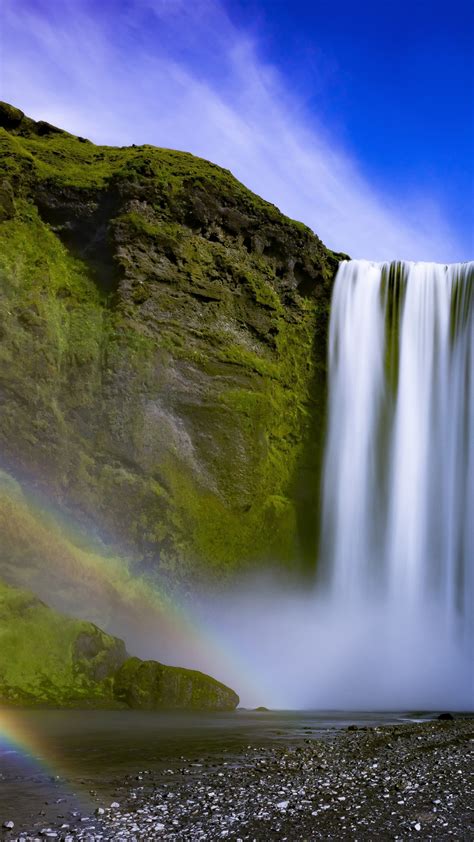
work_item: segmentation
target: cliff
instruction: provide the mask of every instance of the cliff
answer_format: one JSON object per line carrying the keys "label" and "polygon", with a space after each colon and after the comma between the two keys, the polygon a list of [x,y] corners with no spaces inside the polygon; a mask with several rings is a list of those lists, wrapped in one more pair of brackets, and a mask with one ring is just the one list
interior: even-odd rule
{"label": "cliff", "polygon": [[101,529],[108,539],[133,554],[143,568],[182,582],[195,575],[218,578],[263,562],[303,567],[315,558],[318,485],[324,419],[326,336],[331,285],[339,259],[307,227],[291,220],[240,184],[229,172],[189,154],[148,146],[125,148],[101,147],[44,123],[32,121],[10,105],[0,105],[0,449],[4,466],[22,480],[48,492],[60,506]]}

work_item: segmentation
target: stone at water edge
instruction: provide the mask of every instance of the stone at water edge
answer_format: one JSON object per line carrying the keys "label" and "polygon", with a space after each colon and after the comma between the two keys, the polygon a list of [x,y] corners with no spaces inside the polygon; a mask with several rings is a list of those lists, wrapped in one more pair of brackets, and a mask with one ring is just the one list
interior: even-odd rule
{"label": "stone at water edge", "polygon": [[114,694],[117,701],[122,702],[132,709],[157,710],[175,709],[180,710],[234,711],[239,702],[239,697],[233,690],[215,679],[198,671],[164,665],[154,661],[142,661],[137,658],[129,658],[116,673],[114,683]]}

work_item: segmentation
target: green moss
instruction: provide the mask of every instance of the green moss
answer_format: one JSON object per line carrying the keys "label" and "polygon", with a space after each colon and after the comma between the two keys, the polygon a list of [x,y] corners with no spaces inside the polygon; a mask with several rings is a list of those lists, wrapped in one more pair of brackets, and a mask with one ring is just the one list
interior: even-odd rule
{"label": "green moss", "polygon": [[268,397],[265,393],[247,389],[229,389],[221,393],[220,398],[223,404],[233,411],[241,413],[243,417],[240,422],[245,424],[247,419],[253,419],[259,415],[267,413],[268,405]]}
{"label": "green moss", "polygon": [[[77,613],[78,606],[87,606],[88,616],[102,626],[108,627],[111,618],[107,612],[114,606],[121,607],[132,616],[136,610],[145,610],[159,622],[169,608],[169,599],[162,589],[151,586],[136,573],[133,559],[115,555],[100,540],[96,539],[79,522],[62,517],[59,509],[51,508],[47,500],[24,489],[7,473],[0,471],[0,574],[3,579],[19,587],[32,587],[41,598],[66,607],[71,614]],[[134,476],[121,469],[122,475],[103,476],[101,488],[117,494],[117,489],[125,489],[130,495],[143,493]],[[86,474],[82,481],[89,484],[89,471],[95,471],[94,461],[83,459],[80,470]],[[157,506],[165,491],[155,482],[153,488]],[[156,519],[148,525],[144,519],[142,529],[159,529]]]}
{"label": "green moss", "polygon": [[404,268],[402,263],[392,263],[383,269],[381,287],[382,305],[385,309],[385,363],[386,381],[390,387],[392,395],[396,395],[398,384],[399,360],[399,340],[400,326],[406,289],[406,280]]}
{"label": "green moss", "polygon": [[88,706],[113,706],[112,676],[125,658],[125,649],[121,642],[105,634],[90,623],[70,619],[53,611],[30,593],[8,586],[0,581],[0,701],[12,704],[23,704],[28,703],[65,706],[84,703]]}
{"label": "green moss", "polygon": [[22,200],[18,200],[16,217],[0,225],[0,326],[3,388],[7,396],[0,432],[4,455],[17,451],[23,463],[27,464],[33,456],[35,461],[47,466],[48,473],[55,472],[58,482],[68,472],[72,457],[68,416],[79,409],[83,413],[92,406],[99,382],[106,318],[102,298],[84,263],[71,255],[49,228],[41,221],[35,208]]}
{"label": "green moss", "polygon": [[32,350],[36,346],[51,368],[49,373],[59,374],[65,355],[75,355],[78,364],[98,361],[102,331],[102,312],[100,295],[83,263],[73,258],[46,225],[41,221],[35,208],[24,201],[19,201],[16,219],[4,222],[0,227],[0,317],[3,330],[2,348],[6,351],[10,342],[12,352],[16,351],[21,343],[26,343]]}
{"label": "green moss", "polygon": [[18,184],[22,180],[25,175],[29,175],[36,170],[34,155],[29,150],[25,148],[24,144],[20,138],[14,137],[3,129],[0,128],[0,159],[4,174],[7,174],[14,184]]}
{"label": "green moss", "polygon": [[[308,308],[301,322],[289,323],[281,316],[276,340],[278,361],[266,362],[241,348],[229,347],[219,356],[261,374],[262,382],[251,389],[226,389],[219,394],[220,401],[232,414],[224,418],[215,433],[237,429],[253,467],[253,483],[249,501],[242,504],[237,496],[236,503],[231,507],[217,494],[212,492],[193,478],[175,462],[167,466],[165,476],[173,498],[172,518],[174,540],[181,540],[182,555],[204,559],[208,566],[220,573],[252,560],[264,558],[292,562],[300,555],[297,524],[298,514],[292,491],[293,478],[304,448],[305,435],[310,422],[308,406],[310,388],[314,372],[313,343],[313,308]],[[233,484],[239,488],[238,463],[234,462]],[[222,451],[229,453],[229,446],[223,444]]]}
{"label": "green moss", "polygon": [[168,248],[174,250],[179,244],[183,237],[183,231],[181,227],[175,223],[163,222],[159,224],[152,222],[140,213],[132,211],[121,215],[115,219],[115,224],[121,224],[131,228],[136,233],[140,235],[144,235],[165,249]]}
{"label": "green moss", "polygon": [[226,362],[229,362],[268,377],[277,377],[278,371],[276,364],[270,361],[240,345],[229,344],[228,346],[222,348],[219,353],[218,358]]}
{"label": "green moss", "polygon": [[263,278],[254,272],[249,272],[246,276],[245,280],[252,291],[258,304],[276,311],[281,314],[283,313],[283,308],[279,297],[276,291],[268,280],[264,276]]}
{"label": "green moss", "polygon": [[137,658],[131,658],[126,661],[118,672],[115,681],[115,691],[117,698],[124,701],[132,708],[154,710],[161,709],[212,710],[229,711],[234,710],[239,701],[238,696],[223,684],[199,672],[179,668],[167,667],[152,661],[141,661]]}
{"label": "green moss", "polygon": [[[156,337],[148,335],[144,325],[117,312],[111,317],[95,285],[80,262],[73,259],[30,207],[22,204],[19,218],[3,226],[2,275],[10,292],[4,306],[18,315],[15,327],[9,318],[8,340],[1,343],[4,354],[11,348],[12,379],[17,378],[26,384],[27,369],[18,374],[15,349],[20,341],[31,345],[31,378],[41,408],[37,413],[30,445],[56,427],[59,459],[63,470],[73,470],[76,495],[100,508],[115,495],[115,505],[123,500],[124,510],[132,513],[127,529],[130,540],[150,545],[165,544],[164,558],[179,558],[184,571],[189,559],[216,570],[228,570],[273,552],[281,559],[296,553],[295,516],[288,494],[299,453],[311,378],[314,308],[302,304],[300,321],[288,322],[275,291],[265,279],[258,283],[256,274],[248,273],[256,300],[275,310],[275,350],[253,350],[245,344],[229,341],[229,335],[218,328],[201,326],[196,344],[185,340],[179,321]],[[262,379],[250,388],[223,388],[215,396],[234,415],[221,418],[230,431],[236,427],[247,452],[247,461],[253,473],[249,513],[229,504],[221,495],[202,488],[199,479],[161,466],[162,480],[168,491],[153,480],[160,491],[158,498],[149,481],[121,467],[98,467],[93,453],[81,452],[79,444],[68,444],[69,422],[64,414],[64,388],[69,414],[75,407],[94,406],[104,381],[101,369],[107,372],[109,387],[119,399],[107,402],[103,417],[108,433],[117,443],[132,442],[136,452],[143,449],[143,393],[153,389],[156,380],[157,348],[169,349],[175,357],[212,370],[208,348],[214,347],[213,359]],[[37,378],[36,346],[48,363],[47,377]],[[215,428],[214,435],[222,438],[221,454],[227,452],[224,430]],[[74,371],[75,389],[68,389],[69,371]],[[229,464],[229,483],[233,481],[232,468]],[[287,501],[275,508],[274,500]],[[208,247],[203,245],[198,261]],[[205,275],[205,261],[199,270]],[[105,431],[98,430],[99,442]]]}
{"label": "green moss", "polygon": [[204,160],[182,152],[149,146],[116,148],[85,143],[73,136],[63,132],[44,137],[28,137],[14,136],[0,127],[0,158],[5,172],[13,176],[34,174],[40,181],[85,189],[103,188],[112,178],[140,182],[149,179],[167,191],[179,195],[184,183],[190,179],[203,187],[212,186],[225,196],[239,195],[249,208],[254,206],[268,211],[271,216],[279,216],[278,211],[239,183],[230,172]]}

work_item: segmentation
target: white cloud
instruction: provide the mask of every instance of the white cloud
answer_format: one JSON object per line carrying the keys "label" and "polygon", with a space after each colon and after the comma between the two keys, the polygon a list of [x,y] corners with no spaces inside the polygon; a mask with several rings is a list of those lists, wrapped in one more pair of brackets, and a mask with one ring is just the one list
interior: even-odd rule
{"label": "white cloud", "polygon": [[275,69],[261,60],[256,43],[232,24],[222,6],[212,0],[199,0],[191,5],[180,0],[135,0],[105,4],[102,11],[87,0],[35,3],[34,9],[26,1],[4,0],[2,96],[37,119],[44,119],[98,142],[119,145],[149,143],[189,151],[229,168],[241,181],[289,215],[306,223],[332,248],[370,259],[400,258],[448,261],[462,259],[462,247],[432,200],[410,202],[407,197],[378,195],[362,176],[357,165],[293,95]]}

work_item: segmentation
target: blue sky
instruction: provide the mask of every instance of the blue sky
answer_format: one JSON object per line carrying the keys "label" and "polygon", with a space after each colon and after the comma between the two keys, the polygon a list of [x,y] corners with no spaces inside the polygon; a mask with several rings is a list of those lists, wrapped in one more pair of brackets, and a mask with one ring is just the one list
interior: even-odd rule
{"label": "blue sky", "polygon": [[3,0],[1,96],[37,118],[43,118],[97,141],[112,144],[149,143],[192,151],[231,169],[238,178],[290,215],[309,224],[329,246],[355,256],[377,259],[403,258],[450,261],[474,258],[474,63],[474,5],[471,0],[359,2],[240,0],[94,0]]}

